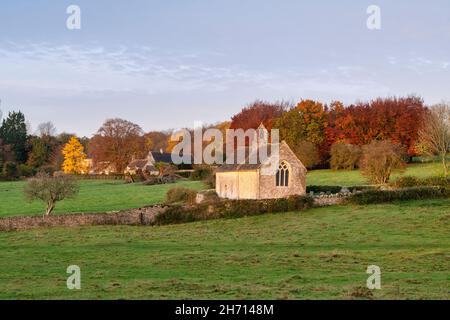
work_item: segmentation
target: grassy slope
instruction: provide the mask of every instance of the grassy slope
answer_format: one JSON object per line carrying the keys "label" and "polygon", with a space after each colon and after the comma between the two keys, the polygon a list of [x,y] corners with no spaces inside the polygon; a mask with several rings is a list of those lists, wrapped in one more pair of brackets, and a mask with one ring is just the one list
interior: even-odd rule
{"label": "grassy slope", "polygon": [[[145,186],[141,184],[126,184],[122,181],[106,180],[84,180],[80,182],[80,193],[75,199],[68,199],[58,203],[54,213],[83,212],[99,212],[112,211],[139,207],[159,203],[163,201],[167,190],[173,187],[173,184],[150,186]],[[0,216],[22,215],[33,214],[41,214],[44,210],[44,204],[40,202],[34,202],[30,203],[25,200],[23,193],[23,189],[25,182],[2,182],[0,185]],[[196,189],[201,189],[204,185],[199,182],[184,181],[177,184]]]}
{"label": "grassy slope", "polygon": [[[362,177],[359,170],[348,171],[344,170],[335,171],[331,170],[314,170],[308,172],[307,181],[307,185],[328,185],[332,186],[336,185],[341,186],[350,186],[363,185],[367,183],[364,177]],[[421,178],[442,174],[442,169],[439,163],[425,163],[423,164],[416,164],[408,165],[404,172],[396,172],[392,178],[393,180],[402,175],[415,176]]]}
{"label": "grassy slope", "polygon": [[[448,299],[450,283],[449,266],[450,239],[448,233],[450,226],[450,200],[427,201],[362,207],[341,206],[313,209],[303,213],[291,213],[230,220],[221,220],[163,227],[100,227],[41,230],[17,233],[0,233],[0,298],[71,298],[113,298],[188,298],[251,298],[266,299],[322,298],[345,299],[356,287],[365,287],[367,266],[374,264],[382,268],[382,290],[374,292],[375,298],[426,298]],[[65,287],[67,265],[80,265],[82,274],[82,290],[70,291]]]}

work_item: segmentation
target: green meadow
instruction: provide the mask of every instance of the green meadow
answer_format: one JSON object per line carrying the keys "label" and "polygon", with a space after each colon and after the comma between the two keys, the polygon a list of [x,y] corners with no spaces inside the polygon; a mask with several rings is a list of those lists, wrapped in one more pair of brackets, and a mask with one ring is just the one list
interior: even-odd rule
{"label": "green meadow", "polygon": [[[450,199],[445,199],[362,206],[337,206],[311,209],[307,211],[156,227],[106,226],[43,229],[21,232],[0,233],[0,299],[450,299]],[[80,182],[80,194],[75,198],[57,203],[56,214],[79,212],[105,212],[138,207],[162,202],[168,189],[174,185],[146,186],[139,184],[126,184],[122,181],[86,180]],[[0,186],[0,216],[42,214],[43,204],[26,202],[21,193],[25,182],[2,182]],[[350,186],[367,184],[358,171],[343,171],[320,170],[308,172],[308,185],[341,185]],[[439,174],[439,164],[419,164],[410,166],[402,173],[396,173],[394,179],[402,174],[423,177]],[[66,270],[71,264],[81,267],[81,290],[69,290],[66,286]],[[381,290],[366,289],[367,269],[371,264],[381,267]],[[206,188],[201,182],[182,181],[176,184],[195,189]]]}
{"label": "green meadow", "polygon": [[[0,299],[283,299],[448,299],[450,284],[449,262],[450,256],[450,199],[366,206],[340,206],[312,209],[308,211],[225,220],[220,220],[159,227],[139,227],[119,226],[43,229],[24,232],[0,233]],[[366,270],[370,264],[381,267],[381,290],[365,290],[367,277]],[[66,289],[66,267],[77,264],[81,269],[81,290]]]}
{"label": "green meadow", "polygon": [[[164,202],[166,191],[175,186],[171,184],[147,186],[141,184],[128,184],[120,180],[81,180],[79,184],[80,188],[80,193],[73,199],[67,199],[57,203],[54,214],[90,212],[90,213],[116,211],[125,209],[138,208],[143,206],[156,204]],[[43,202],[27,202],[23,194],[24,181],[19,182],[0,182],[0,217],[23,215],[41,215],[46,210]],[[193,181],[182,181],[175,185],[181,186],[199,190],[205,187],[202,183]]]}

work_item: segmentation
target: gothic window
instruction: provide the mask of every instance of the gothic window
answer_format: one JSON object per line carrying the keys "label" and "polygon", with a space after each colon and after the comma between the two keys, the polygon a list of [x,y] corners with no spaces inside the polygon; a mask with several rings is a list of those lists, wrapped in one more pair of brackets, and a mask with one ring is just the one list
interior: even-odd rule
{"label": "gothic window", "polygon": [[289,181],[289,168],[287,163],[283,161],[280,165],[278,170],[276,174],[276,186],[279,187],[288,187]]}

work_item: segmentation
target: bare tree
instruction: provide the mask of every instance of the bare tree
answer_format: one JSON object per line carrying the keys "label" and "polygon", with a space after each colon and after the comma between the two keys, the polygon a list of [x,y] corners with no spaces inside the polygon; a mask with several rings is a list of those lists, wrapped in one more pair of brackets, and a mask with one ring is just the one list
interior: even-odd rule
{"label": "bare tree", "polygon": [[39,173],[34,177],[29,179],[25,187],[24,192],[29,201],[40,200],[47,204],[46,211],[44,216],[48,216],[52,212],[55,207],[56,202],[68,198],[74,197],[79,191],[78,185],[75,179],[70,176],[61,174],[54,176],[50,176],[45,173]]}
{"label": "bare tree", "polygon": [[45,122],[38,125],[37,132],[38,134],[41,138],[47,136],[47,137],[54,136],[56,133],[56,128],[53,124],[52,122]]}
{"label": "bare tree", "polygon": [[419,144],[422,150],[422,153],[433,156],[437,155],[439,156],[443,166],[445,176],[448,176],[449,167],[448,166],[446,157],[450,149],[450,105],[447,103],[441,103],[431,107],[429,111],[425,116],[422,127],[419,131]]}

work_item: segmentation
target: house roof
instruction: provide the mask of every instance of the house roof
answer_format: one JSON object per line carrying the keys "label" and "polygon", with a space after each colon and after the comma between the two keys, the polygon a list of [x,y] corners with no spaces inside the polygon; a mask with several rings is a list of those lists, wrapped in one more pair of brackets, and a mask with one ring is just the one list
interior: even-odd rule
{"label": "house roof", "polygon": [[151,154],[152,155],[154,160],[155,160],[155,163],[161,162],[166,163],[172,163],[171,153],[162,153],[158,151],[152,151]]}
{"label": "house roof", "polygon": [[137,159],[139,160],[135,160],[128,164],[128,167],[131,168],[143,169],[147,163],[148,161],[145,159]]}

